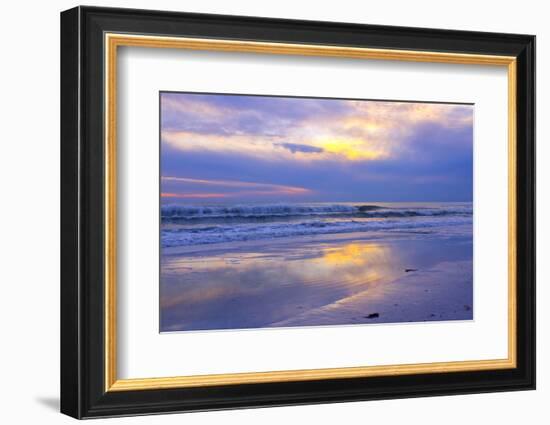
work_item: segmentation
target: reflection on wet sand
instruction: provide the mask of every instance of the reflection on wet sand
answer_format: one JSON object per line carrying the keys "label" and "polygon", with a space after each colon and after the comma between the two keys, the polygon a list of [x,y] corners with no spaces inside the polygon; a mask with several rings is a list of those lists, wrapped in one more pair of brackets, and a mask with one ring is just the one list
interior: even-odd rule
{"label": "reflection on wet sand", "polygon": [[[399,239],[378,241],[361,240],[293,241],[260,246],[241,244],[216,251],[174,254],[167,250],[163,252],[161,272],[161,331],[258,328],[256,327],[329,325],[372,322],[366,311],[361,315],[360,307],[352,301],[359,298],[363,304],[370,295],[379,299],[384,292],[375,288],[398,281],[407,275],[406,269],[428,270],[443,261],[471,261],[471,239],[460,241]],[[400,295],[394,284],[390,302]],[[330,307],[332,314],[317,314]],[[394,317],[391,321],[409,321],[405,318]],[[356,310],[348,315],[351,302]],[[339,305],[343,305],[342,314],[338,314]],[[385,321],[383,317],[376,317],[376,321]]]}

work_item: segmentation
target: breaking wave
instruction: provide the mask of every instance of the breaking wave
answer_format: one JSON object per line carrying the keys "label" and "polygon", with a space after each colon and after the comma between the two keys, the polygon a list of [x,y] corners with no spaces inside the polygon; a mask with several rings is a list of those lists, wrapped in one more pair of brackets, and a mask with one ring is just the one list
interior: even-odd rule
{"label": "breaking wave", "polygon": [[272,218],[276,219],[298,217],[368,217],[379,218],[460,215],[472,215],[471,206],[459,205],[444,207],[391,207],[378,205],[360,204],[274,204],[272,205],[245,205],[223,206],[189,206],[171,205],[161,206],[161,217],[164,222],[178,222],[206,220],[221,220],[238,218],[249,219],[265,219]]}
{"label": "breaking wave", "polygon": [[185,246],[286,237],[376,231],[413,231],[417,229],[429,229],[436,232],[438,228],[449,228],[472,224],[472,203],[444,203],[423,205],[415,204],[293,204],[213,206],[163,206],[161,210],[162,223],[161,236],[162,247]]}

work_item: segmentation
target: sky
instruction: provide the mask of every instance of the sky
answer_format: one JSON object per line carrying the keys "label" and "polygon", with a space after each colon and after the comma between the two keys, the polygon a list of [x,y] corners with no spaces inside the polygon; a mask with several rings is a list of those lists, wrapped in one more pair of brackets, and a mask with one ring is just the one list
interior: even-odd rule
{"label": "sky", "polygon": [[259,96],[162,92],[160,96],[161,180],[161,197],[163,204],[194,204],[296,202],[387,202],[472,201],[473,177],[473,105]]}

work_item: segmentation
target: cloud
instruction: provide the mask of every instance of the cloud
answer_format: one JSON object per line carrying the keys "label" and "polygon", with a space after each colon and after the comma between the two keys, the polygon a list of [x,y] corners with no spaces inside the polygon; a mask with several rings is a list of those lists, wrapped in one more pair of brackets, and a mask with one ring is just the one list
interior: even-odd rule
{"label": "cloud", "polygon": [[227,194],[217,193],[181,193],[161,192],[161,198],[167,198],[190,199],[201,199],[222,198],[227,197]]}
{"label": "cloud", "polygon": [[324,149],[319,147],[307,145],[292,143],[277,143],[276,145],[284,148],[289,150],[290,152],[295,153],[299,152],[306,153],[320,153],[324,151]]}
{"label": "cloud", "polygon": [[[304,196],[310,194],[312,190],[302,187],[277,184],[230,180],[200,179],[183,177],[167,176],[161,176],[162,192],[160,197],[167,198],[191,199],[193,198],[224,198],[268,196]],[[205,192],[203,187],[215,188],[216,192]]]}
{"label": "cloud", "polygon": [[[473,106],[452,104],[273,97],[266,96],[214,95],[175,93],[163,93],[161,97],[161,164],[164,175],[186,176],[187,181],[178,183],[163,181],[164,192],[185,194],[210,193],[232,198],[274,197],[295,196],[295,191],[273,187],[278,185],[311,190],[300,194],[311,199],[365,200],[428,199],[471,199],[473,143]],[[263,186],[245,186],[249,182],[263,182],[250,184]],[[203,178],[211,183],[199,183]]]}

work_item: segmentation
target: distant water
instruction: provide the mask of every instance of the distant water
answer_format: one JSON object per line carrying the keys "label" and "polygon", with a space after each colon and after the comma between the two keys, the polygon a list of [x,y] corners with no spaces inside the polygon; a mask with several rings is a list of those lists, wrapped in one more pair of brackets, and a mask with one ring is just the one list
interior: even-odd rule
{"label": "distant water", "polygon": [[464,236],[471,236],[472,213],[472,202],[455,203],[326,203],[203,205],[162,205],[161,210],[161,242],[163,247],[185,246],[300,236],[346,233],[363,233],[377,231],[397,232],[406,231],[424,231],[428,233],[436,233],[455,229],[459,232],[465,232]]}

